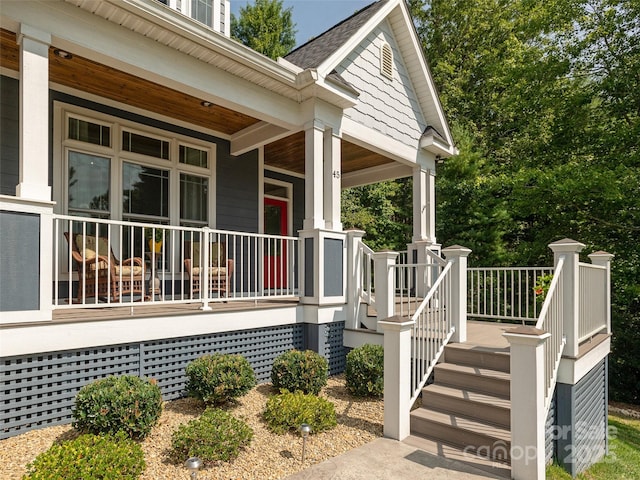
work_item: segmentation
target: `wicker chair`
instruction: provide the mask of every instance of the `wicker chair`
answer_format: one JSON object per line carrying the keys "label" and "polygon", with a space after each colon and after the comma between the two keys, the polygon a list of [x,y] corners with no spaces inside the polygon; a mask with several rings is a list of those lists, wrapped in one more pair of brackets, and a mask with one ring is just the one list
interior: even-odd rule
{"label": "wicker chair", "polygon": [[143,259],[135,257],[119,262],[109,247],[108,238],[98,237],[94,235],[71,234],[65,231],[64,235],[71,247],[71,254],[77,266],[78,278],[79,282],[77,296],[77,301],[82,302],[83,298],[94,297],[105,299],[112,302],[119,301],[122,295],[138,295],[146,297],[145,286],[145,272]]}
{"label": "wicker chair", "polygon": [[[234,261],[226,258],[225,243],[211,243],[209,255],[209,292],[217,292],[218,295],[228,297],[229,289],[229,281],[233,273],[234,267]],[[204,252],[201,252],[200,243],[196,242],[184,241],[184,266],[189,278],[189,284],[192,298],[194,299],[201,290],[201,269],[200,267]]]}

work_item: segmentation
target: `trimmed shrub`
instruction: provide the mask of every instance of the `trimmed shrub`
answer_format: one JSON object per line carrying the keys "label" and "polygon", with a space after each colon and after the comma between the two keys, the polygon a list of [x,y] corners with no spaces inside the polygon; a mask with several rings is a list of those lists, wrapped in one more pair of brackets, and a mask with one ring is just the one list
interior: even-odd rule
{"label": "trimmed shrub", "polygon": [[214,354],[212,355],[205,355],[188,364],[185,371],[187,376],[186,388],[189,396],[202,400],[209,405],[220,405],[245,394],[257,384],[254,372],[248,360],[241,355],[227,354]]}
{"label": "trimmed shrub", "polygon": [[345,377],[347,390],[354,396],[363,397],[378,397],[383,394],[384,382],[383,370],[384,364],[384,359],[383,346],[366,344],[352,350],[347,354],[346,359]]}
{"label": "trimmed shrub", "polygon": [[237,457],[241,449],[249,445],[253,436],[253,431],[246,423],[234,417],[229,413],[219,409],[209,408],[198,418],[180,426],[172,435],[172,448],[170,455],[171,459],[177,463],[183,462],[188,458],[195,456],[200,458],[204,462],[209,464],[218,461],[227,462]]}
{"label": "trimmed shrub", "polygon": [[73,426],[80,431],[98,434],[103,433],[113,434],[121,430],[131,438],[138,439],[147,436],[160,417],[162,409],[162,399],[160,390],[154,380],[142,379],[136,376],[125,375],[123,376],[112,376],[98,380],[83,387],[76,396],[73,412],[74,421]]}
{"label": "trimmed shrub", "polygon": [[274,361],[271,373],[271,380],[275,389],[293,392],[298,390],[307,393],[318,394],[322,388],[327,384],[328,374],[328,363],[326,359],[317,353],[310,350],[300,351],[294,349],[278,356]]}
{"label": "trimmed shrub", "polygon": [[146,468],[143,451],[140,445],[127,437],[124,432],[120,432],[114,436],[85,434],[72,440],[53,445],[46,451],[37,456],[35,460],[27,466],[27,472],[22,480],[130,480],[137,479]]}
{"label": "trimmed shrub", "polygon": [[296,431],[304,422],[310,425],[312,433],[316,433],[330,429],[336,426],[337,422],[334,404],[328,400],[313,394],[305,394],[300,391],[292,392],[285,391],[280,394],[272,396],[268,399],[263,416],[270,430],[275,433],[282,434],[290,430]]}

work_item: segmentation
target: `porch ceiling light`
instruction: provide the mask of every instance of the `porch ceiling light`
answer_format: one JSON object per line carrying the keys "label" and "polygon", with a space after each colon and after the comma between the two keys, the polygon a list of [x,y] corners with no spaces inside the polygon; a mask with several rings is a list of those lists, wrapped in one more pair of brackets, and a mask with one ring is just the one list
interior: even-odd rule
{"label": "porch ceiling light", "polygon": [[69,52],[63,50],[57,49],[55,49],[54,52],[55,55],[63,59],[67,59],[68,60],[73,58],[73,55]]}
{"label": "porch ceiling light", "polygon": [[203,107],[212,107],[214,103],[204,100],[200,102]]}

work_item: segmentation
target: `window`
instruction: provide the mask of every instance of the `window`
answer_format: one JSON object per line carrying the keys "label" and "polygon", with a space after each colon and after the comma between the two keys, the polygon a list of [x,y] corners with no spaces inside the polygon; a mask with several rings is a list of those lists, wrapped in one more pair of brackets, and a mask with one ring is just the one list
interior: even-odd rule
{"label": "window", "polygon": [[168,160],[169,158],[169,143],[168,141],[130,132],[131,131],[122,131],[122,149],[129,152],[136,153],[157,158]]}
{"label": "window", "polygon": [[196,20],[204,24],[209,26],[213,26],[213,9],[212,0],[191,0],[191,17]]}
{"label": "window", "polygon": [[128,218],[133,218],[137,215],[151,216],[168,221],[169,217],[169,171],[140,165],[123,161],[123,189],[122,193],[123,205],[123,217]]}
{"label": "window", "polygon": [[393,53],[391,47],[388,43],[384,42],[381,46],[380,53],[380,66],[381,74],[389,78],[389,79],[393,79]]}
{"label": "window", "polygon": [[111,162],[110,158],[74,151],[68,151],[68,170],[67,174],[68,184],[68,202],[69,214],[105,218],[109,218],[110,206],[110,178]]}
{"label": "window", "polygon": [[208,179],[194,175],[183,173],[180,174],[180,220],[182,225],[200,226],[208,224]]}
{"label": "window", "polygon": [[94,123],[73,117],[69,117],[68,122],[68,138],[71,139],[93,144],[107,147],[111,147],[110,127],[96,123]]}
{"label": "window", "polygon": [[180,145],[179,150],[179,162],[188,165],[204,168],[208,168],[208,151],[192,147]]}

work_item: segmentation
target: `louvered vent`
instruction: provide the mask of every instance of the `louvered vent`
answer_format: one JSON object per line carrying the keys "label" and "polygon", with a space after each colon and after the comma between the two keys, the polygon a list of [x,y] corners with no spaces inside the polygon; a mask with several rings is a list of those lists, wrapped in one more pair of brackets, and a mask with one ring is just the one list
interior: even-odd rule
{"label": "louvered vent", "polygon": [[393,79],[393,53],[391,48],[388,43],[383,43],[381,47],[381,74],[389,78],[389,79]]}

